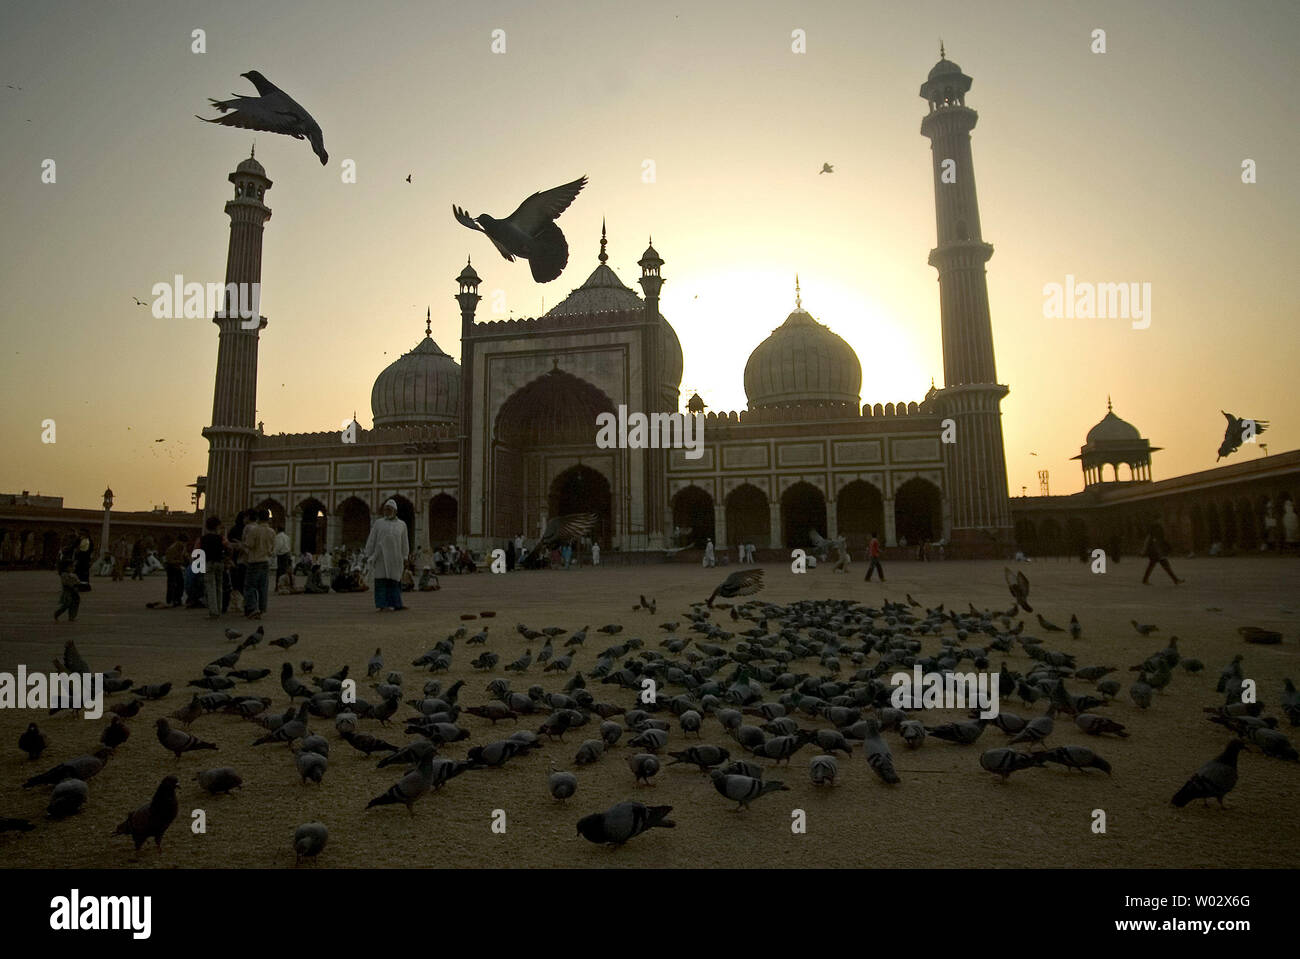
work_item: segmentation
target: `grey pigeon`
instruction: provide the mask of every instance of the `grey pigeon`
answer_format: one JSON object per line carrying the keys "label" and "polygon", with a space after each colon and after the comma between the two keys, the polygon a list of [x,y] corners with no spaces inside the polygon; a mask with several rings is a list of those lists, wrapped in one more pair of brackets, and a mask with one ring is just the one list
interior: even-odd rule
{"label": "grey pigeon", "polygon": [[620,846],[649,829],[657,827],[672,828],[676,823],[666,818],[673,806],[659,806],[649,807],[639,802],[620,802],[605,812],[585,816],[577,823],[577,833],[593,843]]}
{"label": "grey pigeon", "polygon": [[1200,767],[1172,798],[1172,804],[1181,808],[1198,797],[1208,803],[1208,798],[1215,798],[1223,809],[1223,798],[1236,784],[1238,777],[1238,754],[1246,746],[1242,741],[1233,739],[1229,742],[1223,752]]}
{"label": "grey pigeon", "polygon": [[901,780],[894,768],[891,750],[881,736],[878,723],[873,719],[865,720],[867,734],[864,739],[864,753],[869,765],[881,780],[888,784],[898,784]]}
{"label": "grey pigeon", "polygon": [[295,763],[302,782],[305,784],[309,779],[317,784],[321,784],[328,765],[328,757],[302,747],[295,752]]}
{"label": "grey pigeon", "polygon": [[210,98],[211,105],[224,115],[216,119],[196,117],[207,122],[247,129],[288,135],[296,139],[307,139],[322,165],[327,163],[328,155],[323,144],[323,135],[320,127],[310,113],[256,70],[240,74],[251,81],[257,90],[259,97],[244,97],[232,94],[232,99],[223,101]]}
{"label": "grey pigeon", "polygon": [[1075,717],[1075,723],[1078,728],[1089,735],[1098,736],[1110,733],[1125,738],[1129,735],[1124,725],[1104,716],[1088,713],[1084,713]]}
{"label": "grey pigeon", "polygon": [[604,741],[600,739],[590,739],[584,741],[580,746],[574,760],[574,764],[579,766],[592,764],[598,762],[604,754]]}
{"label": "grey pigeon", "polygon": [[20,736],[18,742],[19,749],[27,753],[29,760],[37,760],[48,745],[48,740],[35,723],[29,723],[26,729]]}
{"label": "grey pigeon", "polygon": [[684,751],[668,753],[674,759],[669,765],[686,762],[696,765],[703,771],[726,762],[729,758],[729,751],[723,747],[706,744],[701,744],[690,747]]}
{"label": "grey pigeon", "polygon": [[829,755],[817,755],[810,760],[810,777],[814,786],[833,785],[838,772],[838,765],[836,759]]}
{"label": "grey pigeon", "polygon": [[1042,762],[1051,762],[1066,766],[1068,770],[1092,768],[1098,768],[1110,776],[1112,768],[1109,763],[1087,747],[1076,745],[1065,745],[1048,750],[1041,754]]}
{"label": "grey pigeon", "polygon": [[297,826],[295,831],[293,842],[296,858],[296,864],[300,864],[305,859],[315,859],[325,848],[328,838],[328,831],[326,826],[319,822],[311,822]]}
{"label": "grey pigeon", "polygon": [[650,778],[657,774],[660,768],[658,757],[651,753],[639,753],[628,757],[626,761],[634,776],[636,781],[651,785]]}
{"label": "grey pigeon", "polygon": [[432,756],[421,759],[415,770],[408,773],[385,793],[371,800],[367,805],[367,809],[378,806],[393,804],[404,804],[413,817],[413,804],[428,792],[431,787],[433,777]]}
{"label": "grey pigeon", "polygon": [[88,796],[88,786],[83,780],[72,778],[64,780],[56,785],[53,790],[47,808],[47,815],[52,819],[61,819],[80,811]]}
{"label": "grey pigeon", "polygon": [[195,736],[182,730],[172,729],[166,719],[160,718],[155,721],[158,742],[166,749],[172,752],[178,760],[183,752],[210,749],[214,750],[218,748],[215,744],[202,740]]}
{"label": "grey pigeon", "polygon": [[1053,732],[1054,724],[1051,716],[1036,716],[1027,722],[1024,728],[1015,736],[1009,740],[1009,745],[1025,742],[1032,744],[1041,743]]}
{"label": "grey pigeon", "polygon": [[1042,765],[1041,756],[1019,751],[1006,747],[996,747],[985,751],[980,758],[980,766],[985,770],[999,775],[1003,784],[1013,772]]}
{"label": "grey pigeon", "polygon": [[561,802],[571,798],[576,792],[578,783],[577,778],[572,772],[556,770],[552,762],[550,773],[548,777],[548,789],[552,797]]}
{"label": "grey pigeon", "polygon": [[502,256],[512,263],[516,257],[528,260],[535,283],[546,283],[558,278],[567,264],[569,253],[567,241],[555,221],[569,206],[588,182],[586,176],[549,190],[532,194],[508,217],[502,220],[483,213],[474,218],[458,206],[453,205],[454,218],[465,227],[485,233]]}
{"label": "grey pigeon", "polygon": [[196,774],[194,778],[204,790],[213,795],[228,794],[231,790],[242,787],[243,781],[234,768],[230,767],[220,767],[202,771]]}
{"label": "grey pigeon", "polygon": [[30,788],[37,785],[55,785],[67,778],[75,778],[86,782],[101,771],[112,753],[107,748],[101,748],[92,755],[79,755],[56,766],[44,773],[30,778],[23,783],[23,788]]}
{"label": "grey pigeon", "polygon": [[764,570],[760,568],[733,572],[715,589],[706,602],[707,607],[712,607],[714,599],[720,595],[727,598],[750,595],[758,592],[764,588],[763,579]]}
{"label": "grey pigeon", "polygon": [[719,770],[714,770],[710,775],[716,791],[723,796],[738,803],[737,810],[743,808],[747,809],[754,800],[773,791],[788,791],[789,787],[779,780],[765,781],[742,775],[727,774]]}

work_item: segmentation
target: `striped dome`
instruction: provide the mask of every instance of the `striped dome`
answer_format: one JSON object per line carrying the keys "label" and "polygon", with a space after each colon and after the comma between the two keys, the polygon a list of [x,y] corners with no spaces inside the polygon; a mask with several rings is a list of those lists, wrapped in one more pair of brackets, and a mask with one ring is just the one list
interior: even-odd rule
{"label": "striped dome", "polygon": [[461,379],[461,367],[427,335],[412,351],[400,357],[379,374],[372,389],[371,403],[374,427],[452,423],[457,422]]}

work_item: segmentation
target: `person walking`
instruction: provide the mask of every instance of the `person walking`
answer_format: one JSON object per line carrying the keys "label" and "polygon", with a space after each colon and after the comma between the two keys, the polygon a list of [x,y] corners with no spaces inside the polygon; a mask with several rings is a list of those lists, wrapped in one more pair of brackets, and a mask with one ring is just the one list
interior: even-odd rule
{"label": "person walking", "polygon": [[234,523],[227,533],[227,543],[230,551],[226,573],[230,587],[231,603],[236,613],[244,613],[244,591],[246,567],[246,554],[243,537],[247,519],[250,511],[241,510],[237,515]]}
{"label": "person walking", "polygon": [[145,551],[143,541],[137,538],[131,547],[130,554],[130,559],[133,569],[131,579],[143,581],[145,561]]}
{"label": "person walking", "polygon": [[1148,564],[1142,580],[1143,585],[1149,585],[1149,576],[1158,563],[1165,570],[1175,585],[1180,584],[1185,581],[1175,575],[1167,558],[1168,545],[1164,538],[1163,531],[1159,523],[1151,523],[1141,551],[1148,557]]}
{"label": "person walking", "polygon": [[716,559],[715,548],[712,539],[707,539],[703,555],[702,564],[704,568],[710,568],[716,566]]}
{"label": "person walking", "polygon": [[245,564],[244,581],[244,614],[251,619],[260,619],[267,610],[269,595],[269,569],[274,550],[274,534],[269,526],[270,514],[267,509],[252,511],[251,522],[246,522],[243,534]]}
{"label": "person walking", "polygon": [[225,611],[228,604],[228,597],[225,591],[226,546],[219,517],[210,515],[205,522],[205,534],[201,537],[199,549],[203,552],[205,566],[204,579],[204,592],[209,618],[217,618]]}
{"label": "person walking", "polygon": [[868,547],[868,552],[869,566],[864,581],[870,581],[872,577],[873,572],[878,572],[880,580],[883,583],[885,579],[881,562],[881,548],[877,535],[873,530]]}
{"label": "person walking", "polygon": [[281,577],[288,576],[290,589],[293,585],[293,567],[291,555],[291,543],[283,525],[276,528],[274,539],[274,550],[276,566],[275,579],[278,587]]}
{"label": "person walking", "polygon": [[90,569],[93,557],[93,542],[86,531],[83,529],[78,532],[78,539],[73,558],[73,569],[78,580],[78,591],[85,592],[91,590],[91,585],[89,581]]}
{"label": "person walking", "polygon": [[60,590],[59,601],[54,614],[54,619],[56,623],[62,613],[67,612],[69,622],[75,621],[79,612],[80,600],[79,580],[73,569],[73,563],[71,552],[65,549],[58,562],[57,568],[60,581]]}
{"label": "person walking", "polygon": [[181,607],[184,591],[184,578],[183,569],[188,557],[187,543],[182,533],[169,545],[164,554],[164,565],[166,580],[165,605],[170,608]]}
{"label": "person walking", "polygon": [[362,554],[371,563],[374,585],[374,598],[377,611],[391,610],[396,611],[403,610],[400,582],[406,558],[410,552],[409,537],[406,525],[397,515],[397,504],[392,498],[383,504],[381,517],[374,522]]}
{"label": "person walking", "polygon": [[592,566],[597,568],[600,564],[600,548],[598,542],[593,541],[591,547],[591,552]]}

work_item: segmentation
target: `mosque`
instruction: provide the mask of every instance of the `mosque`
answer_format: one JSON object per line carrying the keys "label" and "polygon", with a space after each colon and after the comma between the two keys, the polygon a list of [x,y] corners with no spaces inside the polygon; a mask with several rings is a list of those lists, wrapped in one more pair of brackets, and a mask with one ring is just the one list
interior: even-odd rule
{"label": "mosque", "polygon": [[[423,339],[376,376],[371,394],[372,427],[270,435],[255,420],[259,325],[218,314],[219,341],[208,472],[196,482],[205,513],[230,521],[242,507],[265,504],[301,550],[360,544],[382,502],[393,497],[413,534],[413,547],[452,542],[489,549],[520,533],[535,537],[550,517],[583,511],[598,515],[593,537],[604,549],[629,552],[750,542],[760,549],[808,546],[816,533],[860,551],[874,531],[887,546],[943,541],[962,555],[1004,554],[1013,539],[999,406],[1009,389],[997,381],[984,265],[994,250],[982,239],[969,137],[978,115],[963,102],[972,80],[943,56],[919,90],[928,107],[920,132],[931,140],[938,241],[928,260],[938,273],[944,384],[914,401],[863,404],[861,362],[845,341],[806,309],[796,289],[794,310],[752,352],[744,369],[745,411],[704,413],[703,452],[688,459],[683,449],[605,449],[596,445],[596,416],[623,408],[648,414],[681,412],[682,347],[671,324],[658,310],[665,260],[651,244],[640,257],[636,291],[608,266],[604,228],[594,271],[560,303],[536,318],[480,321],[476,315],[481,279],[469,261],[454,279],[462,326],[459,363],[431,338],[428,321]],[[235,194],[224,207],[231,220],[226,284],[261,282],[261,246],[271,182],[260,162],[249,156],[229,175]],[[684,404],[689,413],[704,410],[698,394]]]}

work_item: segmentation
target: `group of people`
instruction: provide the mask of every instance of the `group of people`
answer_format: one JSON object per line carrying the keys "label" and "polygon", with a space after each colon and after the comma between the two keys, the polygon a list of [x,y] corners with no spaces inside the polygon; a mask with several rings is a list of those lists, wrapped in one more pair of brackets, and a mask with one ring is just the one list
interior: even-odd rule
{"label": "group of people", "polygon": [[[742,565],[755,565],[755,544],[748,544],[737,544],[737,564]],[[710,537],[706,542],[702,560],[703,568],[711,568],[718,565],[718,558],[715,546]]]}

